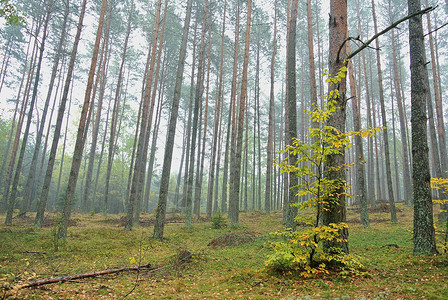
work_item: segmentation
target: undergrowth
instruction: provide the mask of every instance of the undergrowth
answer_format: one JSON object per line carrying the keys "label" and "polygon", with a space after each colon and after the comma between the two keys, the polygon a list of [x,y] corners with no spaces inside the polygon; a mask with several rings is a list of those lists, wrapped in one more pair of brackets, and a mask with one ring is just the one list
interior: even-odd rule
{"label": "undergrowth", "polygon": [[[33,229],[33,214],[28,218],[17,220],[13,226],[0,225],[0,285],[25,283],[29,278],[40,279],[130,266],[133,256],[137,263],[150,263],[153,267],[171,266],[178,253],[184,249],[193,253],[192,261],[177,267],[163,268],[156,272],[142,271],[137,278],[136,274],[131,272],[57,284],[53,284],[34,289],[23,289],[7,293],[11,299],[121,299],[136,286],[128,299],[229,299],[233,298],[254,299],[307,299],[360,298],[373,299],[381,296],[391,299],[441,299],[448,294],[447,254],[428,257],[413,257],[412,252],[412,234],[407,231],[412,228],[412,210],[399,202],[397,206],[399,224],[390,224],[389,212],[371,212],[371,229],[365,229],[359,224],[357,210],[349,208],[347,219],[350,226],[350,252],[362,262],[371,277],[325,276],[309,279],[286,276],[272,276],[263,270],[263,264],[268,254],[273,253],[268,243],[281,241],[282,237],[270,236],[269,232],[282,229],[282,211],[272,211],[270,216],[253,212],[241,213],[240,218],[241,227],[236,230],[228,228],[212,229],[211,222],[199,221],[190,229],[185,229],[183,224],[171,223],[166,225],[166,240],[162,243],[151,238],[153,227],[136,227],[131,233],[120,227],[119,218],[113,223],[104,221],[112,216],[73,214],[77,226],[69,227],[67,242],[55,253],[51,225],[40,229]],[[221,248],[212,248],[208,245],[213,239],[231,234],[247,235],[247,231],[259,237],[249,242]],[[143,221],[149,222],[153,216],[145,215]],[[5,215],[0,215],[0,223],[4,220]],[[434,208],[438,215],[438,207]]]}

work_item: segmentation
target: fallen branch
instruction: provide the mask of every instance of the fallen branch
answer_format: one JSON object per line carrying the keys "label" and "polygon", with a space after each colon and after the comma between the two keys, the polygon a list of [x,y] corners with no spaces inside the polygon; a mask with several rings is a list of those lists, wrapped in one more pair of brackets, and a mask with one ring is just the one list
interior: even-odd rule
{"label": "fallen branch", "polygon": [[1,286],[0,288],[4,290],[19,289],[34,287],[49,284],[61,282],[74,281],[72,280],[94,277],[98,276],[103,275],[118,273],[126,271],[137,271],[143,269],[147,269],[151,270],[155,269],[149,264],[142,265],[116,269],[112,269],[95,272],[66,276],[44,279],[36,280],[28,282],[18,286],[9,285]]}

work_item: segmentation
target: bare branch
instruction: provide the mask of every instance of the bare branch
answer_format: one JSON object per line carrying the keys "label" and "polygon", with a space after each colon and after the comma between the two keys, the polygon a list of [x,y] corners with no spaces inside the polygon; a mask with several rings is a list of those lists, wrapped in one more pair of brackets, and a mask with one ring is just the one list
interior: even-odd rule
{"label": "bare branch", "polygon": [[424,35],[425,38],[427,35],[433,34],[431,33],[435,32],[448,25],[448,23],[444,23],[446,24],[442,25],[439,27],[431,31]]}
{"label": "bare branch", "polygon": [[[435,9],[437,6],[435,7],[428,7],[422,10],[406,16],[393,23],[389,26],[380,32],[376,34],[362,45],[362,46],[359,47],[345,58],[347,61],[355,56],[360,52],[366,48],[376,39],[382,35],[395,28],[400,24],[405,21],[411,18],[419,15],[428,13]],[[341,59],[340,58],[340,53],[342,49],[346,42],[352,39],[357,39],[355,38],[350,38],[350,37],[346,39],[340,47],[338,51],[337,60]]]}

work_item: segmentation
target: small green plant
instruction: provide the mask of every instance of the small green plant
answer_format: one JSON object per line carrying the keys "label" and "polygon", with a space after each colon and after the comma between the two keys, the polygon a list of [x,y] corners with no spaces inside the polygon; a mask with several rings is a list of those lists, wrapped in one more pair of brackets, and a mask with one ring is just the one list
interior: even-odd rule
{"label": "small green plant", "polygon": [[215,229],[219,229],[226,228],[228,224],[227,225],[227,221],[222,214],[223,213],[218,212],[211,217],[212,228]]}
{"label": "small green plant", "polygon": [[[302,210],[311,209],[315,212],[311,215],[298,214],[295,218],[296,223],[306,224],[306,228],[301,231],[293,231],[289,230],[273,233],[277,236],[283,237],[284,241],[271,243],[274,253],[268,257],[265,263],[268,270],[280,273],[294,274],[303,277],[315,276],[321,274],[327,274],[331,271],[337,271],[342,274],[356,273],[363,266],[353,257],[345,254],[340,248],[334,247],[325,248],[323,244],[332,245],[347,242],[340,233],[344,230],[348,230],[348,225],[343,222],[323,225],[322,212],[329,209],[334,203],[338,203],[340,197],[351,197],[347,192],[348,187],[345,180],[338,178],[331,179],[327,173],[331,171],[348,170],[351,166],[346,164],[325,171],[324,165],[330,155],[342,154],[345,148],[351,147],[351,139],[354,135],[371,136],[380,129],[364,129],[359,132],[350,132],[344,133],[331,126],[325,125],[330,117],[338,108],[335,100],[339,95],[339,90],[333,90],[324,96],[327,101],[322,109],[313,103],[313,110],[308,111],[311,121],[320,125],[309,129],[307,140],[312,143],[306,143],[296,138],[292,139],[292,145],[287,145],[285,150],[279,151],[287,156],[292,155],[297,156],[296,165],[288,164],[288,157],[280,162],[276,161],[275,164],[280,167],[282,173],[292,173],[299,177],[299,184],[295,187],[298,191],[296,195],[306,200],[296,204]],[[344,77],[347,69],[343,67],[334,79],[330,77],[326,80],[331,84],[337,83]]]}
{"label": "small green plant", "polygon": [[62,216],[61,215],[57,215],[54,217],[54,221],[53,226],[51,230],[52,242],[54,252],[58,252],[60,248],[61,247],[65,245],[65,240],[60,238],[58,234],[58,230],[61,225],[62,220]]}

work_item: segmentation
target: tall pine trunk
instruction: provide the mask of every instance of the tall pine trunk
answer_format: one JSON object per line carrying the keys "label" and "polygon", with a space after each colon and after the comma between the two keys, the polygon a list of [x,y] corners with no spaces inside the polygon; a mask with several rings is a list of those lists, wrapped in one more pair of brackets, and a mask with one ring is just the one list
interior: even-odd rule
{"label": "tall pine trunk", "polygon": [[83,0],[81,6],[81,10],[78,22],[76,36],[75,34],[74,45],[71,54],[62,96],[58,112],[57,120],[55,126],[55,131],[53,136],[53,140],[50,152],[44,181],[37,209],[37,213],[34,222],[34,227],[42,227],[44,218],[44,214],[48,196],[57,150],[58,143],[60,135],[65,108],[72,79],[75,62],[82,29],[86,6],[86,0]]}
{"label": "tall pine trunk", "polygon": [[[344,58],[338,56],[339,51],[343,54],[347,53],[344,41],[347,35],[347,0],[331,0],[330,5],[329,34],[329,73],[335,76],[344,65]],[[330,91],[336,89],[339,91],[339,95],[334,98],[336,107],[340,107],[330,117],[326,124],[333,127],[340,132],[345,132],[346,114],[346,79],[345,77],[339,82],[328,87]],[[337,198],[329,200],[326,209],[322,209],[322,224],[327,225],[334,223],[338,224],[346,221],[346,212],[344,192],[344,186],[342,186],[335,192],[339,195]],[[341,154],[334,154],[327,156],[327,160],[324,166],[325,177],[331,180],[345,180],[344,168],[340,168],[345,162],[345,155],[343,149]],[[346,253],[349,253],[348,244],[348,229],[341,229],[339,234],[340,241],[328,241],[323,245],[325,251],[331,251],[332,247],[337,248]]]}
{"label": "tall pine trunk", "polygon": [[104,17],[107,4],[107,0],[103,0],[101,10],[100,16],[92,58],[89,73],[83,105],[82,107],[80,120],[78,125],[78,129],[70,174],[66,191],[61,223],[58,229],[58,238],[65,239],[67,235],[67,230],[71,214],[73,200],[75,192],[84,146],[84,135],[88,127],[86,121],[90,103],[94,77],[97,61],[99,50],[101,35],[104,21]]}
{"label": "tall pine trunk", "polygon": [[163,236],[166,213],[167,198],[168,194],[170,172],[173,152],[175,133],[178,115],[179,104],[183,77],[188,37],[191,16],[192,4],[192,0],[188,0],[187,7],[183,29],[182,39],[178,63],[174,93],[171,109],[171,113],[169,122],[163,163],[161,181],[159,193],[159,199],[156,214],[156,219],[154,228],[153,239],[162,240]]}
{"label": "tall pine trunk", "polygon": [[[411,116],[412,138],[412,154],[414,209],[414,225],[413,240],[414,246],[413,250],[414,254],[433,254],[437,253],[435,238],[435,233],[433,219],[433,208],[431,196],[427,134],[426,98],[427,99],[428,88],[425,83],[425,62],[424,57],[425,49],[422,22],[422,16],[418,15],[409,19],[409,35],[410,57],[411,81]],[[418,12],[421,8],[420,0],[408,0],[408,14]]]}
{"label": "tall pine trunk", "polygon": [[272,54],[271,58],[270,75],[270,97],[269,101],[268,130],[267,155],[266,179],[265,194],[265,210],[267,215],[269,215],[273,204],[271,192],[273,186],[272,185],[272,179],[276,179],[272,177],[273,161],[273,146],[275,137],[274,130],[274,124],[275,104],[274,100],[275,94],[274,86],[275,82],[275,59],[277,52],[277,1],[275,0],[274,3],[274,21],[273,46]]}
{"label": "tall pine trunk", "polygon": [[[393,190],[392,176],[390,164],[390,156],[389,143],[387,121],[387,117],[385,108],[385,104],[383,88],[382,72],[381,65],[381,61],[379,49],[380,49],[379,40],[377,39],[375,40],[376,46],[377,64],[379,91],[380,106],[381,110],[383,132],[384,146],[385,163],[386,169],[386,181],[390,208],[391,218],[391,223],[397,223],[397,219],[395,205]],[[372,0],[372,11],[374,23],[374,30],[376,35],[378,33],[375,6],[374,0]]]}

